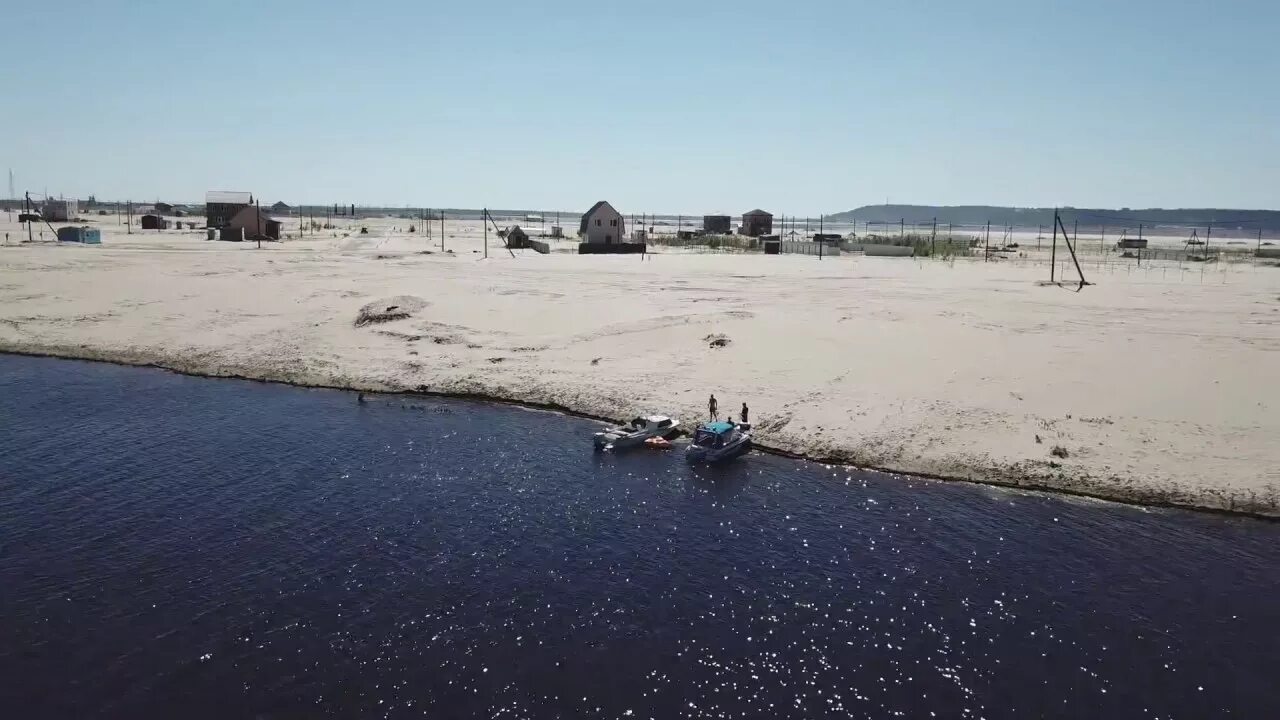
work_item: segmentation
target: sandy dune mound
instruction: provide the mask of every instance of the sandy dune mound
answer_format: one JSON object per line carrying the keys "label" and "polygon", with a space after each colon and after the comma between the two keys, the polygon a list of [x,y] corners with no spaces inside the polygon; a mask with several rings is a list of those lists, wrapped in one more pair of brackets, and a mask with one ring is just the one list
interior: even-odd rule
{"label": "sandy dune mound", "polygon": [[706,335],[703,339],[703,341],[708,343],[708,346],[713,349],[728,347],[733,341],[726,335],[717,333]]}
{"label": "sandy dune mound", "polygon": [[362,307],[357,315],[354,323],[357,327],[409,318],[427,306],[428,302],[419,297],[408,295],[399,295],[373,301]]}

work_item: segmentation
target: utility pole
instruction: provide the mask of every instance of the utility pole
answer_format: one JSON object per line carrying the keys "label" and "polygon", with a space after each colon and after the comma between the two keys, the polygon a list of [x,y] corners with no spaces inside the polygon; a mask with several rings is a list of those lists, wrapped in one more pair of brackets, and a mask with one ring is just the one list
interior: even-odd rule
{"label": "utility pole", "polygon": [[1054,215],[1053,239],[1051,249],[1051,283],[1055,282],[1056,262],[1056,242],[1058,231],[1059,217],[1057,208],[1055,208]]}
{"label": "utility pole", "polygon": [[445,250],[445,213],[444,209],[441,209],[441,251],[444,252]]}
{"label": "utility pole", "polygon": [[900,237],[903,237],[904,235],[905,222],[905,218],[901,218],[900,221]]}
{"label": "utility pole", "polygon": [[1262,229],[1260,225],[1257,234],[1257,248],[1256,253],[1260,253],[1261,244],[1262,238]]}
{"label": "utility pole", "polygon": [[30,193],[26,191],[25,196],[25,213],[28,214],[27,224],[28,230],[28,243],[33,242],[33,231],[31,226],[32,224],[30,217],[31,208]]}
{"label": "utility pole", "polygon": [[261,219],[260,202],[255,201],[255,217],[256,231],[257,249],[261,249],[261,239],[262,235],[261,230]]}
{"label": "utility pole", "polygon": [[132,205],[131,201],[127,201],[127,218],[126,222],[127,226],[127,234],[131,234],[132,230]]}
{"label": "utility pole", "polygon": [[1207,262],[1209,255],[1209,247],[1211,231],[1212,224],[1208,224],[1206,229],[1205,246],[1205,250],[1204,257]]}
{"label": "utility pole", "polygon": [[984,262],[989,261],[989,245],[990,225],[990,221],[986,222],[986,227],[984,239]]}
{"label": "utility pole", "polygon": [[936,255],[936,238],[937,222],[935,217],[932,222],[931,237],[931,256]]}
{"label": "utility pole", "polygon": [[1056,222],[1056,226],[1061,228],[1065,243],[1072,258],[1074,266],[1077,272],[1079,279],[1078,291],[1091,284],[1086,281],[1083,275],[1075,249],[1071,239],[1067,234],[1065,228],[1059,217]]}
{"label": "utility pole", "polygon": [[1037,242],[1037,250],[1041,249],[1042,228],[1042,224],[1038,225]]}
{"label": "utility pole", "polygon": [[[488,235],[488,222],[481,222],[484,226],[484,258],[487,259],[488,257],[488,247],[487,243]],[[488,217],[487,208],[483,208],[483,213],[485,220]]]}

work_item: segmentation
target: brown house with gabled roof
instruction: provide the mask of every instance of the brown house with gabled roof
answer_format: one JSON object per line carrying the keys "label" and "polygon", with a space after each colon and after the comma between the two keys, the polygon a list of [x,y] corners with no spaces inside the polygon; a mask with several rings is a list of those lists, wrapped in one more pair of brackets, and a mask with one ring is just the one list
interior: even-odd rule
{"label": "brown house with gabled roof", "polygon": [[741,234],[746,236],[757,237],[764,235],[768,235],[772,233],[772,222],[773,218],[772,214],[759,209],[756,209],[743,214],[743,219],[741,229]]}
{"label": "brown house with gabled roof", "polygon": [[256,238],[260,234],[267,238],[279,240],[281,232],[282,223],[273,219],[264,212],[253,206],[243,208],[230,219],[228,227],[242,230],[246,239]]}

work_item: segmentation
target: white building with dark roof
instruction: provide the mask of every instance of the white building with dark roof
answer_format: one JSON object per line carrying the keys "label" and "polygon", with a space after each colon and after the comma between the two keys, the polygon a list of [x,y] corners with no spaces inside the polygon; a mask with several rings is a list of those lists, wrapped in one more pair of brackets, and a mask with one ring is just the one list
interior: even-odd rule
{"label": "white building with dark roof", "polygon": [[78,212],[77,200],[64,200],[48,199],[43,204],[41,208],[42,216],[44,220],[52,222],[69,222],[75,219]]}
{"label": "white building with dark roof", "polygon": [[580,242],[611,244],[624,242],[625,234],[625,225],[623,217],[609,202],[601,200],[594,205],[582,217],[579,230],[579,238]]}

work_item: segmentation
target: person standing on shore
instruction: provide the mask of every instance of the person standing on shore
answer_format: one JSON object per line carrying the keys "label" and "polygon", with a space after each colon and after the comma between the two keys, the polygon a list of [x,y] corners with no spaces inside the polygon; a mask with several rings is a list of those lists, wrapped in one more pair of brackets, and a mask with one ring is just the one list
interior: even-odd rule
{"label": "person standing on shore", "polygon": [[715,421],[717,416],[718,404],[714,394],[711,394],[708,405],[709,411],[709,416],[711,421]]}
{"label": "person standing on shore", "polygon": [[744,401],[740,414],[740,422],[745,425],[745,424],[749,424],[749,409],[746,403]]}

